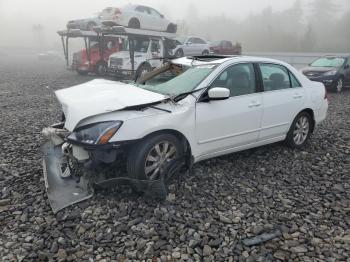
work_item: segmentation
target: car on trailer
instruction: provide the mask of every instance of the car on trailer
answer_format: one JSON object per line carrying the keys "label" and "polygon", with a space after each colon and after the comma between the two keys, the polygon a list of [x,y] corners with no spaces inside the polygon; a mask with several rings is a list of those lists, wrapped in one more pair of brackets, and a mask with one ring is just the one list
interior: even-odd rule
{"label": "car on trailer", "polygon": [[62,105],[64,121],[44,130],[44,134],[50,140],[44,147],[44,173],[50,202],[55,211],[88,198],[92,196],[91,185],[106,181],[108,185],[113,185],[112,181],[120,181],[117,172],[121,167],[115,163],[125,163],[126,169],[125,178],[144,183],[158,181],[165,183],[171,178],[172,170],[184,165],[190,168],[192,164],[207,159],[247,149],[282,141],[294,149],[303,148],[319,123],[326,118],[328,106],[327,94],[323,84],[311,81],[290,65],[280,61],[264,58],[238,56],[234,57],[206,56],[204,57],[185,57],[173,61],[169,67],[145,74],[135,83],[123,83],[99,79],[87,83],[55,91],[57,98]]}
{"label": "car on trailer", "polygon": [[338,56],[330,55],[328,56],[321,57],[310,63],[308,67],[302,69],[301,72],[311,80],[321,82],[326,86],[326,88],[334,91],[338,93],[342,91],[344,87],[350,86],[350,55]]}
{"label": "car on trailer", "polygon": [[117,25],[137,29],[152,30],[159,31],[163,31],[171,33],[176,33],[177,29],[177,25],[171,22],[167,19],[163,15],[153,8],[147,6],[130,4],[120,8],[113,7],[109,7],[104,9],[101,14],[101,21],[104,25],[109,26],[113,26]]}

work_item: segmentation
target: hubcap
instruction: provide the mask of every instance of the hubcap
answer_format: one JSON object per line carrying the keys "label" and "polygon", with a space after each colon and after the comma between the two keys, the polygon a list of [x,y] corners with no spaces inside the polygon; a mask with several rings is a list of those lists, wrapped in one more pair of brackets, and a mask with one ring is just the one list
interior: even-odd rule
{"label": "hubcap", "polygon": [[307,117],[303,116],[301,117],[300,117],[296,123],[293,133],[293,138],[296,145],[302,145],[306,140],[308,136],[310,127],[309,121]]}
{"label": "hubcap", "polygon": [[340,92],[341,92],[343,87],[343,83],[342,79],[339,79],[337,83],[337,91]]}
{"label": "hubcap", "polygon": [[171,143],[167,141],[162,141],[164,142],[157,143],[149,152],[146,158],[145,165],[145,173],[148,180],[154,180],[158,179],[163,172],[167,164],[172,160],[176,158],[177,152],[176,147]]}

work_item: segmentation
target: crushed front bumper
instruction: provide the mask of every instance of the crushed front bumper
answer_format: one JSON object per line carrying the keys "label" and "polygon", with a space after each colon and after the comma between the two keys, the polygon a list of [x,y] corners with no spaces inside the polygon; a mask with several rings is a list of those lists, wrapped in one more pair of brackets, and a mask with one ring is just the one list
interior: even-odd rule
{"label": "crushed front bumper", "polygon": [[62,154],[62,145],[55,145],[51,142],[48,142],[43,145],[42,149],[44,154],[43,161],[43,170],[45,182],[45,185],[49,201],[53,211],[55,213],[66,207],[90,198],[93,196],[93,190],[89,184],[89,182],[83,177],[77,177],[72,174],[72,171],[67,163],[67,158]]}
{"label": "crushed front bumper", "polygon": [[[101,188],[112,188],[121,185],[128,185],[138,192],[142,192],[147,196],[158,199],[165,199],[167,195],[167,189],[163,178],[155,181],[133,179],[124,174],[117,165],[119,160],[116,151],[120,152],[124,150],[119,147],[108,147],[97,152],[92,149],[88,149],[67,143],[65,139],[69,132],[57,126],[54,126],[43,130],[43,134],[48,141],[42,146],[43,156],[43,170],[47,195],[54,214],[69,206],[91,198],[94,193],[94,186]],[[173,176],[183,166],[185,159],[181,158],[173,162],[166,167],[164,172],[169,177]]]}

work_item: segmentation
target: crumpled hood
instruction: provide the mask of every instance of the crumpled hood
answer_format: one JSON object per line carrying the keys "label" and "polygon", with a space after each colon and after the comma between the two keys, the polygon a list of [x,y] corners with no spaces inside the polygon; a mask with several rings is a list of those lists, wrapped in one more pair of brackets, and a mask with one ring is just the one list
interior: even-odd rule
{"label": "crumpled hood", "polygon": [[100,79],[96,79],[86,83],[68,88],[59,90],[55,92],[58,99],[62,106],[66,118],[65,127],[68,131],[73,131],[80,121],[89,117],[110,112],[124,109],[128,107],[154,103],[167,99],[166,96],[139,88],[130,84]]}

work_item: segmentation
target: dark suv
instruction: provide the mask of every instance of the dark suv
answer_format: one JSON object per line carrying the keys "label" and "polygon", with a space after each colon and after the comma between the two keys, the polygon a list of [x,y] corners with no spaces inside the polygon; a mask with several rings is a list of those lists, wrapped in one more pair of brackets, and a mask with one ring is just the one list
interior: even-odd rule
{"label": "dark suv", "polygon": [[333,90],[337,92],[341,92],[344,86],[349,86],[350,82],[350,56],[326,56],[317,59],[313,62],[307,67],[302,69],[303,74],[313,81],[321,82],[325,85],[327,89]]}

